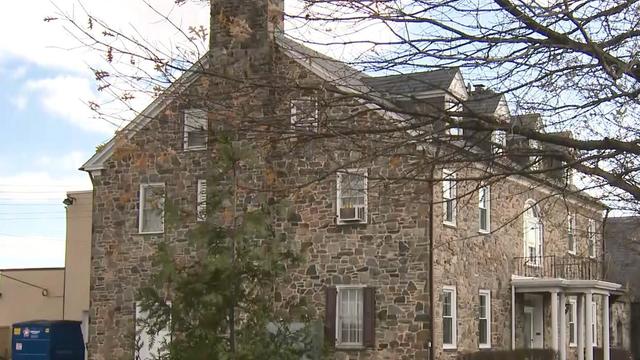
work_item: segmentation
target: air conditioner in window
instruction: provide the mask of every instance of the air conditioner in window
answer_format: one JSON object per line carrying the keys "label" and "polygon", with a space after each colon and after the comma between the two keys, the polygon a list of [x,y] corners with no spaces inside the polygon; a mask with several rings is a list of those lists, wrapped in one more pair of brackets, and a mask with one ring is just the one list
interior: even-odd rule
{"label": "air conditioner in window", "polygon": [[355,206],[357,207],[344,208],[340,208],[339,215],[341,221],[348,222],[358,222],[365,221],[365,206]]}

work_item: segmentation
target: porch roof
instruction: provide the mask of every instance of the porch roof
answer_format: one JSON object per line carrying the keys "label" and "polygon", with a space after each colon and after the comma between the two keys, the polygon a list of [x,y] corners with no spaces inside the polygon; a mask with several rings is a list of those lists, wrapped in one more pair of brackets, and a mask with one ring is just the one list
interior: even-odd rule
{"label": "porch roof", "polygon": [[599,280],[573,280],[558,278],[543,278],[527,277],[512,275],[512,283],[516,293],[547,292],[584,293],[593,293],[606,295],[619,293],[623,285],[615,283]]}

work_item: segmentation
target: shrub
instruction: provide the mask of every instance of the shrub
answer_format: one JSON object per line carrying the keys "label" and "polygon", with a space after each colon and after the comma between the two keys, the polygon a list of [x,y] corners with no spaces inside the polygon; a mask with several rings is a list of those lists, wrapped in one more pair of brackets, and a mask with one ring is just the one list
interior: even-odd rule
{"label": "shrub", "polygon": [[[628,350],[620,348],[610,348],[610,360],[632,360],[633,358],[632,354]],[[593,348],[594,354],[594,360],[603,360],[603,350],[601,347]]]}
{"label": "shrub", "polygon": [[458,357],[459,360],[556,360],[556,352],[550,349],[519,349],[517,350],[489,350],[463,354]]}

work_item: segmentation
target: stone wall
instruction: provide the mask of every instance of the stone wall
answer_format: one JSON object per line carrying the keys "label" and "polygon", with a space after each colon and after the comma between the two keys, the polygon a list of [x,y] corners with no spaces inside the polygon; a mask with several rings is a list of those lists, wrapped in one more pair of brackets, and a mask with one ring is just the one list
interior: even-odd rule
{"label": "stone wall", "polygon": [[[508,350],[511,346],[511,277],[514,272],[513,257],[524,257],[523,228],[522,214],[528,199],[536,201],[540,209],[544,232],[543,237],[544,255],[568,256],[567,229],[566,221],[568,212],[577,213],[577,256],[585,256],[587,251],[586,230],[588,219],[593,219],[600,223],[602,209],[586,201],[568,198],[523,178],[514,176],[490,184],[491,204],[491,234],[483,234],[478,231],[479,212],[478,205],[478,181],[468,181],[460,184],[457,190],[460,197],[457,202],[457,223],[455,227],[443,224],[442,217],[443,212],[441,187],[436,187],[435,202],[434,239],[435,312],[434,317],[435,329],[434,344],[437,358],[453,358],[460,352],[478,351],[478,294],[480,289],[491,290],[492,334],[492,348]],[[458,301],[458,341],[456,350],[444,350],[442,343],[442,306],[440,294],[444,285],[456,286]],[[523,334],[522,323],[522,296],[516,295],[516,334]],[[458,179],[476,178],[482,175],[479,170],[459,169]],[[602,243],[598,235],[598,258],[602,258]],[[550,334],[545,335],[545,347],[550,347]],[[545,308],[548,313],[549,295],[545,293]],[[544,322],[546,331],[550,325],[549,320]],[[518,348],[524,344],[517,341]]]}

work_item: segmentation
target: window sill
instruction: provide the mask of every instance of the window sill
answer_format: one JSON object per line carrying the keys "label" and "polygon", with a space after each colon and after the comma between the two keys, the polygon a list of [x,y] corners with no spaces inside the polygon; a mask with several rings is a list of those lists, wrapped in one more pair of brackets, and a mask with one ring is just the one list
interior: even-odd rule
{"label": "window sill", "polygon": [[164,234],[164,231],[148,232],[142,232],[140,231],[136,234],[139,235],[153,235]]}
{"label": "window sill", "polygon": [[491,349],[491,344],[479,344],[479,349]]}
{"label": "window sill", "polygon": [[336,350],[356,351],[366,350],[365,349],[367,348],[363,345],[353,344],[352,345],[346,344],[336,344],[335,346]]}
{"label": "window sill", "polygon": [[569,343],[569,347],[572,348],[577,348],[577,344],[575,343]]}
{"label": "window sill", "polygon": [[455,344],[443,344],[443,350],[457,350],[457,345]]}
{"label": "window sill", "polygon": [[340,226],[351,225],[366,225],[369,223],[366,221],[343,221],[338,219],[336,222],[336,224]]}
{"label": "window sill", "polygon": [[184,146],[183,151],[187,152],[196,151],[202,151],[207,149],[207,146],[194,146],[192,147],[185,147]]}
{"label": "window sill", "polygon": [[576,255],[576,251],[574,250],[569,250],[566,252],[570,255],[574,255],[574,256]]}
{"label": "window sill", "polygon": [[480,229],[479,231],[478,229],[478,233],[484,235],[488,235],[492,232],[489,230],[484,230]]}
{"label": "window sill", "polygon": [[445,225],[447,227],[453,228],[457,228],[457,224],[455,222],[443,221],[443,225]]}

